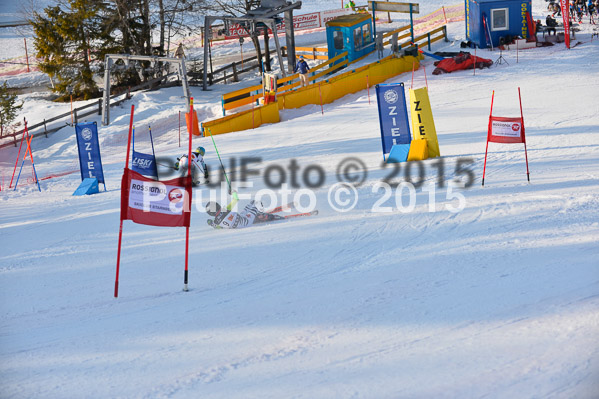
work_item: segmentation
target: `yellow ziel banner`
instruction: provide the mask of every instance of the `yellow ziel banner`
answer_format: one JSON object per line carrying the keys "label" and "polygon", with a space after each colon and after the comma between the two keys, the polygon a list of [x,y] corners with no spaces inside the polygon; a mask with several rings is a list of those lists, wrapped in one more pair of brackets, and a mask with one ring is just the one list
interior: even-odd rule
{"label": "yellow ziel banner", "polygon": [[410,88],[409,92],[412,127],[412,140],[423,139],[427,139],[428,154],[429,158],[440,157],[440,152],[433,117],[428,94],[427,87],[414,90]]}

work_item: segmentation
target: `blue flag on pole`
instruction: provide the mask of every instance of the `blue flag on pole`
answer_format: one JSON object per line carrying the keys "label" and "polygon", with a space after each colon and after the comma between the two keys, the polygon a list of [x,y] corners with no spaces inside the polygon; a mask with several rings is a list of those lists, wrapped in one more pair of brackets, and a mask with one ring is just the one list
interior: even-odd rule
{"label": "blue flag on pole", "polygon": [[154,155],[150,154],[141,153],[134,150],[133,149],[132,170],[146,176],[152,177],[157,179],[158,177],[157,167]]}
{"label": "blue flag on pole", "polygon": [[158,175],[152,136],[151,128],[152,127],[148,126],[150,139],[152,148],[152,154],[148,154],[135,151],[135,129],[134,126],[132,132],[133,140],[132,161],[132,165],[131,169],[143,175],[158,179]]}
{"label": "blue flag on pole", "polygon": [[101,159],[97,126],[96,122],[85,122],[83,123],[78,123],[75,125],[80,164],[80,168],[82,180],[86,178],[96,178],[99,183],[105,184]]}
{"label": "blue flag on pole", "polygon": [[376,90],[382,145],[384,158],[395,144],[410,144],[412,139],[409,126],[404,87],[404,83],[398,83],[394,84],[380,84],[376,85]]}

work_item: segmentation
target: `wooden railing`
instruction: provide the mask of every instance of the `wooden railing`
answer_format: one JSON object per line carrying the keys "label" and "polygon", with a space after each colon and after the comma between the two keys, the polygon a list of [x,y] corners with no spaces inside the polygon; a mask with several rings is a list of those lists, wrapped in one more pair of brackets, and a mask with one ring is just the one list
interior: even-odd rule
{"label": "wooden railing", "polygon": [[[390,38],[394,33],[398,33],[398,42],[403,49],[410,46],[415,43],[421,46],[427,45],[429,50],[432,43],[443,39],[447,40],[447,35],[446,26],[442,26],[424,34],[414,37],[414,43],[411,39],[410,26],[408,25],[383,34],[384,40]],[[223,116],[225,116],[227,111],[241,106],[250,104],[262,97],[262,85],[257,85],[222,95],[222,104]],[[310,70],[309,83],[313,83],[324,76],[335,72],[349,64],[346,51],[329,60],[316,66]],[[277,80],[277,92],[282,93],[294,89],[300,85],[299,76],[297,73]],[[327,49],[321,48],[315,48],[299,47],[295,50],[325,51]],[[390,46],[391,39],[383,42],[383,46]],[[305,54],[304,57],[308,58]]]}
{"label": "wooden railing", "polygon": [[[211,85],[221,82],[227,83],[227,80],[234,82],[239,81],[239,74],[255,69],[260,69],[260,64],[257,55],[243,60],[244,61],[236,61],[226,65],[222,66],[215,70],[207,73],[208,84]],[[195,71],[188,71],[187,75],[191,78],[189,84],[195,86],[202,85],[203,69],[201,68]],[[276,50],[270,50],[271,55],[276,54]],[[193,69],[193,62],[192,64],[191,63]]]}
{"label": "wooden railing", "polygon": [[[223,94],[221,103],[224,117],[227,111],[242,106],[251,104],[263,96],[262,91],[262,85],[257,85],[238,90],[229,93]],[[309,84],[324,76],[333,73],[342,68],[348,65],[347,52],[344,52],[329,60],[310,69]],[[280,93],[291,90],[301,84],[299,80],[299,74],[294,74],[277,80],[277,92]],[[322,71],[315,73],[320,70]]]}
{"label": "wooden railing", "polygon": [[[421,45],[427,45],[428,49],[431,50],[431,44],[435,42],[443,39],[447,41],[447,32],[446,25],[444,25],[424,34],[414,37],[414,42],[412,43],[410,30],[410,26],[405,26],[386,33],[383,36],[384,40],[390,38],[393,34],[398,33],[398,41],[402,48],[408,47],[414,43]],[[387,46],[391,44],[391,40],[387,40],[383,42],[383,46]],[[400,35],[403,31],[407,31],[407,33]]]}
{"label": "wooden railing", "polygon": [[[296,47],[295,49],[296,53],[295,54],[296,58],[299,58],[300,56],[304,56],[304,58],[314,60],[328,60],[328,48],[308,47]],[[282,51],[286,52],[286,47],[282,47]],[[325,53],[323,54],[316,54],[318,53]]]}
{"label": "wooden railing", "polygon": [[[420,45],[426,44],[429,50],[431,50],[431,44],[440,40],[444,40],[447,41],[447,29],[446,25],[444,25],[431,31],[415,37],[414,42]],[[409,44],[409,42],[405,44]]]}
{"label": "wooden railing", "polygon": [[[73,123],[77,123],[80,118],[94,114],[102,115],[102,98],[99,98],[97,102],[92,102],[86,105],[79,107],[73,109],[72,113],[69,111],[34,124],[28,125],[28,130],[33,137],[44,135],[48,137],[49,134],[61,129],[66,126],[71,125],[71,115],[73,115]],[[110,101],[122,96],[124,97],[110,103],[110,106],[118,105],[131,98],[131,92],[156,84],[174,74],[171,74],[153,79],[131,88],[126,91],[115,94],[110,97]],[[17,146],[17,136],[24,134],[24,129],[12,133],[3,135],[0,138],[12,137],[14,141],[6,143],[0,145],[0,148],[12,145]],[[49,123],[63,120],[63,122],[51,128],[48,127]],[[33,132],[43,127],[43,131]]]}

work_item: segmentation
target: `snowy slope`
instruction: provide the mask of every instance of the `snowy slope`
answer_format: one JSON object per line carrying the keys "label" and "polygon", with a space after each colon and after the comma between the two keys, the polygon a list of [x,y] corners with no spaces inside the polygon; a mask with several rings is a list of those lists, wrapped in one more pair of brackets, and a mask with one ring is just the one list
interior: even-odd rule
{"label": "snowy slope", "polygon": [[[594,398],[599,390],[599,112],[597,103],[599,40],[591,41],[590,31],[577,34],[581,44],[567,51],[563,45],[520,52],[503,52],[509,63],[481,71],[433,76],[431,60],[424,61],[444,168],[444,188],[438,185],[438,160],[424,161],[425,185],[417,190],[414,210],[400,213],[393,196],[379,204],[392,212],[372,211],[387,193],[376,185],[391,172],[382,166],[376,101],[365,90],[325,106],[283,111],[283,122],[214,138],[228,170],[232,159],[261,156],[263,163],[251,165],[261,173],[248,179],[254,187],[238,189],[241,196],[253,196],[265,187],[264,171],[276,164],[288,171],[292,159],[299,165],[298,180],[310,164],[325,170],[326,182],[314,192],[319,215],[235,231],[213,231],[202,208],[210,193],[206,188],[195,190],[190,237],[190,292],[182,292],[185,239],[184,229],[151,227],[124,222],[119,299],[113,297],[119,219],[120,179],[124,162],[130,105],[136,105],[135,126],[152,125],[157,134],[157,154],[173,157],[186,151],[178,145],[177,117],[183,106],[179,87],[140,94],[112,112],[113,124],[101,128],[102,155],[108,192],[83,198],[70,196],[80,181],[78,173],[44,180],[41,194],[31,183],[6,191],[18,149],[0,148],[0,169],[4,179],[0,211],[0,396],[10,398],[146,397],[157,398],[276,398],[521,397]],[[522,146],[491,144],[484,189],[481,182],[491,92],[495,90],[494,115],[515,116],[519,113],[517,87],[521,87],[531,176],[527,184]],[[73,130],[67,127],[49,138],[34,139],[33,147],[38,173],[45,176],[78,168]],[[357,157],[366,165],[368,177],[358,189],[357,206],[348,212],[336,212],[327,198],[339,164],[348,157]],[[192,88],[201,120],[219,116],[218,94],[232,89],[221,85],[210,93]],[[475,182],[469,189],[448,188],[459,160],[470,160]],[[204,145],[212,171],[220,169],[210,138],[198,138],[193,146]],[[446,50],[458,51],[464,25],[453,24]],[[463,194],[464,210],[455,213],[447,209],[460,204],[454,193]],[[414,87],[426,85],[422,69],[415,73]],[[388,81],[411,84],[411,75],[405,74]],[[479,50],[479,56],[497,60],[499,53]],[[49,104],[31,98],[40,113]],[[409,203],[405,188],[402,205]]]}

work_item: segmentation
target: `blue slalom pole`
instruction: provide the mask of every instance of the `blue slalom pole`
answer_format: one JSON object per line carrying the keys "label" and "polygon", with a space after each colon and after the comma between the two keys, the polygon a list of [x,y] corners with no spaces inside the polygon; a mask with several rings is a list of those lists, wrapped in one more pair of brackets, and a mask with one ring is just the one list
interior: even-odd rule
{"label": "blue slalom pole", "polygon": [[150,125],[148,125],[149,133],[151,142],[152,150],[154,158],[154,166],[156,177],[157,181],[158,179],[158,174],[157,170],[156,157],[153,143],[153,139]]}
{"label": "blue slalom pole", "polygon": [[39,181],[35,167],[34,163],[33,162],[32,160],[32,164],[34,172],[34,173],[36,180],[36,182],[38,186],[38,189],[41,193],[41,188],[39,182]]}
{"label": "blue slalom pole", "polygon": [[25,160],[23,159],[20,169],[17,179],[15,183],[15,187],[13,191],[16,191],[18,183],[21,173]]}

